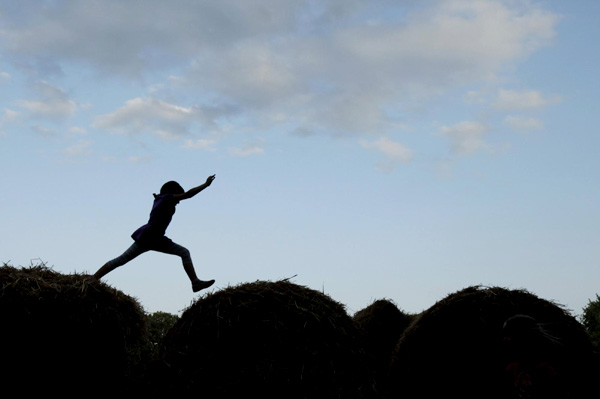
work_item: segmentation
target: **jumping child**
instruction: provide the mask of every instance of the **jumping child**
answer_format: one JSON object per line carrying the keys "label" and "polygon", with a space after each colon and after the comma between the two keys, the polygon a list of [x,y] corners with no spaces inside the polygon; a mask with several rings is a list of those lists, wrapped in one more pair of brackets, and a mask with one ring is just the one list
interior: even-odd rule
{"label": "jumping child", "polygon": [[159,195],[153,194],[154,200],[148,223],[136,230],[132,235],[134,242],[123,254],[103,265],[94,275],[95,279],[100,279],[116,268],[125,264],[145,252],[152,250],[174,255],[181,257],[184,269],[192,283],[193,293],[212,286],[214,280],[205,281],[198,279],[191,258],[189,250],[182,246],[175,243],[164,234],[176,210],[176,205],[182,200],[191,198],[211,185],[216,175],[212,175],[208,177],[204,184],[186,191],[176,181],[169,181],[162,186]]}

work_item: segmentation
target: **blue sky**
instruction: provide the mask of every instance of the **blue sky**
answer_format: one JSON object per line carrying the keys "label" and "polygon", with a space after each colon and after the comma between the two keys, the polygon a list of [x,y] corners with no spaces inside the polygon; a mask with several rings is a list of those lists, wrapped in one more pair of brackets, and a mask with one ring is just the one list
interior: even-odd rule
{"label": "blue sky", "polygon": [[[333,0],[309,1],[242,0],[204,1],[4,1],[0,1],[0,164],[2,175],[0,261],[22,267],[41,260],[61,272],[93,272],[131,245],[130,234],[147,220],[154,194],[167,180],[177,180],[187,189],[203,183],[210,174],[218,175],[211,188],[179,205],[167,235],[190,250],[201,279],[216,279],[215,289],[250,281],[287,279],[326,293],[346,306],[351,314],[384,297],[408,312],[420,312],[452,292],[477,284],[527,289],[538,296],[561,303],[577,314],[600,290],[599,135],[599,3],[595,1],[391,1]],[[177,257],[149,252],[105,277],[107,283],[138,299],[147,311],[180,312],[196,298]]]}

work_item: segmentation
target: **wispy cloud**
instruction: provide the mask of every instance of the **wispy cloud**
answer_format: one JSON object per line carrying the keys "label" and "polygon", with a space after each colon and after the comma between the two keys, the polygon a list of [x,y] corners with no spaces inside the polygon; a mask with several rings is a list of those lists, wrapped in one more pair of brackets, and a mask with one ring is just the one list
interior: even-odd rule
{"label": "wispy cloud", "polygon": [[389,160],[403,163],[407,163],[413,158],[413,152],[411,149],[400,143],[392,140],[386,137],[373,141],[362,140],[358,142],[363,148],[375,150],[385,156]]}
{"label": "wispy cloud", "polygon": [[88,155],[92,153],[91,148],[95,142],[87,140],[89,141],[80,141],[64,149],[63,152],[64,154],[72,157]]}
{"label": "wispy cloud", "polygon": [[264,154],[265,150],[264,149],[264,140],[255,140],[244,143],[241,147],[232,147],[228,150],[230,155],[237,157],[248,157],[248,156]]}
{"label": "wispy cloud", "polygon": [[188,134],[190,125],[193,121],[195,116],[196,110],[179,106],[154,98],[134,98],[126,102],[122,107],[111,113],[98,116],[94,122],[93,127],[101,129],[105,129],[112,132],[131,134],[153,133],[158,136],[166,138],[172,138]]}
{"label": "wispy cloud", "polygon": [[41,137],[48,138],[57,138],[61,136],[61,131],[58,130],[54,128],[39,124],[35,124],[31,126],[32,130]]}
{"label": "wispy cloud", "polygon": [[[287,0],[237,0],[178,2],[176,6],[157,0],[143,2],[101,1],[91,8],[86,0],[74,0],[67,2],[47,2],[43,8],[30,1],[4,11],[0,36],[3,63],[32,80],[48,77],[36,85],[36,96],[11,104],[27,118],[63,120],[86,113],[93,121],[86,126],[78,120],[70,124],[125,135],[151,135],[167,140],[179,140],[181,149],[215,151],[217,136],[238,135],[238,140],[278,131],[313,140],[315,136],[350,137],[392,164],[411,162],[413,150],[392,140],[417,108],[421,109],[447,95],[459,96],[474,113],[462,116],[469,121],[452,126],[446,121],[440,121],[442,136],[449,139],[455,154],[469,154],[486,147],[485,134],[493,127],[477,122],[477,115],[495,113],[495,119],[518,131],[540,129],[544,121],[521,114],[561,102],[559,97],[532,90],[499,89],[499,84],[511,78],[516,65],[533,52],[552,43],[560,17],[534,1],[452,0],[421,2],[346,0],[299,1]],[[84,70],[102,78],[111,89],[126,82],[146,96],[133,95],[118,98],[115,107],[94,116],[94,109],[105,109],[106,104],[94,104],[93,95],[75,102],[68,92],[51,83],[52,77],[65,76],[68,70]],[[264,142],[250,142],[227,150],[232,156],[243,157],[265,153]],[[155,24],[156,15],[160,15],[162,23]],[[40,128],[53,129],[40,123]]]}
{"label": "wispy cloud", "polygon": [[442,126],[440,129],[443,135],[444,136],[450,139],[453,151],[458,154],[464,155],[473,153],[481,149],[485,148],[486,144],[484,137],[488,130],[488,127],[482,123],[470,121],[464,121],[452,126]]}
{"label": "wispy cloud", "polygon": [[504,124],[514,130],[523,132],[527,131],[536,130],[540,130],[544,128],[544,123],[540,119],[532,117],[519,116],[509,115],[504,118]]}
{"label": "wispy cloud", "polygon": [[213,133],[219,130],[217,119],[221,116],[235,111],[227,106],[220,107],[184,106],[177,105],[154,97],[139,97],[126,101],[124,105],[113,112],[97,116],[92,124],[94,128],[106,130],[115,133],[130,134],[128,135],[150,134],[167,139],[175,139],[189,136],[193,126],[197,125],[202,129]]}
{"label": "wispy cloud", "polygon": [[87,130],[85,128],[77,126],[73,126],[69,128],[69,132],[76,135],[85,135],[87,134]]}
{"label": "wispy cloud", "polygon": [[77,108],[75,101],[69,99],[68,95],[63,89],[43,81],[36,83],[34,87],[37,98],[33,100],[16,100],[15,105],[21,108],[25,114],[27,118],[65,119],[73,115]]}
{"label": "wispy cloud", "polygon": [[205,139],[197,139],[195,140],[189,139],[184,142],[183,149],[196,150],[215,151],[214,145],[216,144],[217,140]]}
{"label": "wispy cloud", "polygon": [[131,156],[127,159],[132,163],[147,163],[152,162],[154,158],[151,156]]}
{"label": "wispy cloud", "polygon": [[[307,131],[334,135],[383,134],[394,132],[399,122],[388,110],[440,95],[459,87],[494,81],[515,62],[551,41],[560,17],[530,2],[445,0],[428,2],[424,5],[416,2],[382,2],[323,0],[316,6],[310,2],[265,0],[249,3],[243,0],[225,0],[217,2],[179,2],[176,7],[159,0],[148,0],[143,3],[112,0],[100,2],[92,8],[83,0],[52,2],[41,8],[28,3],[31,11],[12,14],[9,7],[0,37],[10,60],[16,67],[33,58],[41,61],[32,66],[44,70],[43,60],[59,68],[70,63],[82,63],[105,75],[143,78],[148,73],[176,66],[180,74],[152,87],[153,95],[169,84],[203,93],[199,104],[235,104],[247,120],[256,121],[258,130],[267,124],[284,124],[290,132]],[[117,111],[99,117],[97,124],[111,130],[132,132],[143,129],[170,138],[187,133],[196,110],[168,99],[136,99],[129,101]],[[51,113],[41,102],[24,102],[23,106],[39,113]],[[498,106],[514,102],[503,93]],[[201,125],[211,123],[211,118],[198,120]],[[155,24],[155,15],[160,15],[163,23]],[[64,114],[73,109],[67,102]]]}
{"label": "wispy cloud", "polygon": [[9,109],[5,108],[0,115],[0,135],[3,135],[5,131],[5,126],[10,124],[17,120],[19,116],[19,112]]}
{"label": "wispy cloud", "polygon": [[521,91],[501,89],[498,94],[498,97],[495,106],[500,109],[509,111],[520,110],[533,110],[556,104],[561,101],[560,97],[556,95],[550,96],[545,96],[538,91],[533,90]]}

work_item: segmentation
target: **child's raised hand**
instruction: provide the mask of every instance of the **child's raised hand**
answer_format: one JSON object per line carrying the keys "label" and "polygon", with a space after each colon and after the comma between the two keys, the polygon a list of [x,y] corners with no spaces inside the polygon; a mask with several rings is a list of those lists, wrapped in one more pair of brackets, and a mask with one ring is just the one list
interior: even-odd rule
{"label": "child's raised hand", "polygon": [[215,178],[215,175],[212,175],[208,177],[206,181],[206,184],[209,185],[212,183]]}

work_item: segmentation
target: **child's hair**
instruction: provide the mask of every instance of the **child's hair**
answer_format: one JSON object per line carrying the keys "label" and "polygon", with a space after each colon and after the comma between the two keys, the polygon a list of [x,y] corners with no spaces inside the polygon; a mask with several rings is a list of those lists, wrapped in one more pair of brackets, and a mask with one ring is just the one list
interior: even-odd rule
{"label": "child's hair", "polygon": [[168,194],[182,194],[186,191],[176,182],[174,181],[169,181],[162,186],[160,192],[161,195]]}

